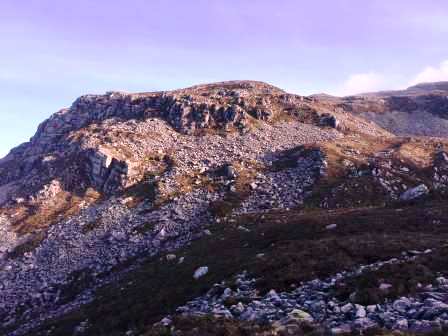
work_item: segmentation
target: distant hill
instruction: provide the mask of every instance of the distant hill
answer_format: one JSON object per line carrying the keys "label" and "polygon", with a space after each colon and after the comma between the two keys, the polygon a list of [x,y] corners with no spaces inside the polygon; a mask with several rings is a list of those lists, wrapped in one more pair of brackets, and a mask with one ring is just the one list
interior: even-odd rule
{"label": "distant hill", "polygon": [[357,96],[373,96],[377,97],[398,96],[425,95],[426,94],[448,94],[448,80],[443,82],[423,83],[412,86],[404,90],[394,90],[374,92],[358,94]]}

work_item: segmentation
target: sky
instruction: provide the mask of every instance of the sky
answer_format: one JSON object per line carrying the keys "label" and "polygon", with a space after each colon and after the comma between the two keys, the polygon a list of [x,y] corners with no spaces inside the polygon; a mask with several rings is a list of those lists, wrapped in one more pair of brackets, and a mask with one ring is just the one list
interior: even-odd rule
{"label": "sky", "polygon": [[421,82],[448,80],[448,2],[444,0],[244,0],[75,0],[0,0],[0,158],[13,147],[29,139],[34,133],[39,123],[61,108],[69,106],[79,95],[117,90],[135,92],[173,89],[204,83],[227,80],[246,79],[266,81],[290,92],[304,95],[323,92],[338,95],[344,95],[386,89],[399,89]]}

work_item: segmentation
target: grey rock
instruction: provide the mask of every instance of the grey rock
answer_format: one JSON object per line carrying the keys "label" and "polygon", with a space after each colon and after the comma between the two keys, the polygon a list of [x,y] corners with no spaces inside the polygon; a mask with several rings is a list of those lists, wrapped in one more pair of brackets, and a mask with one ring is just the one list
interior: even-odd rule
{"label": "grey rock", "polygon": [[339,325],[341,326],[331,328],[330,333],[333,335],[341,335],[348,334],[352,332],[352,327],[348,324],[342,324],[344,325]]}
{"label": "grey rock", "polygon": [[172,322],[171,318],[167,317],[166,317],[161,320],[161,324],[165,326],[169,326],[173,323]]}
{"label": "grey rock", "polygon": [[198,279],[204,276],[208,273],[209,270],[207,266],[202,266],[195,270],[193,277],[194,279]]}
{"label": "grey rock", "polygon": [[341,307],[341,312],[345,314],[346,314],[352,311],[354,308],[353,304],[349,303],[347,303],[347,304]]}
{"label": "grey rock", "polygon": [[405,298],[401,298],[393,302],[393,308],[397,311],[401,313],[405,313],[411,308],[412,304],[412,303],[409,299]]}
{"label": "grey rock", "polygon": [[406,331],[408,330],[409,326],[408,320],[404,318],[397,320],[395,324],[392,328],[393,330]]}
{"label": "grey rock", "polygon": [[357,305],[355,306],[356,312],[355,314],[356,318],[362,318],[366,317],[367,313],[365,307],[364,307],[360,305]]}
{"label": "grey rock", "polygon": [[236,179],[238,176],[238,175],[235,169],[232,165],[226,165],[224,168],[224,173],[226,177],[232,180]]}
{"label": "grey rock", "polygon": [[361,318],[359,318],[354,321],[354,325],[355,329],[362,331],[364,331],[375,328],[379,325],[378,324],[370,319],[365,317]]}
{"label": "grey rock", "polygon": [[400,197],[401,202],[402,201],[409,201],[414,200],[420,198],[429,194],[429,190],[427,186],[423,184],[419,185],[419,186],[409,189],[403,193]]}
{"label": "grey rock", "polygon": [[340,123],[339,124],[339,120],[334,116],[329,114],[324,114],[320,116],[319,123],[320,126],[336,128],[338,128]]}

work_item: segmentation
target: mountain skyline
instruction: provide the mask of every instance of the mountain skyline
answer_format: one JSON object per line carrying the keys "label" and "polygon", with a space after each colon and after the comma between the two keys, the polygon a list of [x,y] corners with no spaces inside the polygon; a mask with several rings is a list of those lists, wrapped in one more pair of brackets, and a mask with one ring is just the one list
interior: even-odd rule
{"label": "mountain skyline", "polygon": [[236,79],[263,80],[291,92],[304,95],[324,92],[330,94],[341,95],[388,89],[401,89],[419,82],[448,80],[448,48],[445,43],[448,27],[445,18],[448,13],[447,4],[442,1],[372,1],[367,4],[351,0],[305,2],[301,1],[275,1],[260,0],[249,3],[234,1],[197,1],[187,4],[181,1],[97,1],[93,4],[86,0],[79,1],[74,5],[66,2],[46,0],[21,3],[7,0],[0,3],[0,36],[2,40],[0,87],[0,156],[4,156],[9,149],[29,139],[39,122],[63,107],[69,106],[76,97],[89,93],[102,93],[112,90],[135,92],[173,89],[197,84]]}

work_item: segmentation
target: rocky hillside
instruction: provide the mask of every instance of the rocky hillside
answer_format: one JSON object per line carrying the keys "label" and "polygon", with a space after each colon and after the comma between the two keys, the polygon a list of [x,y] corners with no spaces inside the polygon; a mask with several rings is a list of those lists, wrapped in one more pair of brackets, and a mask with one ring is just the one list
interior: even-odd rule
{"label": "rocky hillside", "polygon": [[362,117],[373,122],[396,135],[409,136],[417,135],[422,136],[444,137],[448,136],[448,82],[440,82],[436,83],[430,83],[420,84],[401,91],[387,91],[375,93],[369,93],[361,95],[341,98],[324,96],[317,96],[316,98],[336,109],[341,109],[348,112]]}
{"label": "rocky hillside", "polygon": [[435,94],[439,94],[446,95],[448,92],[448,82],[435,82],[431,83],[423,83],[412,86],[404,90],[388,91],[384,91],[361,94],[364,96],[389,97],[387,96],[414,96]]}
{"label": "rocky hillside", "polygon": [[[131,94],[120,92],[83,96],[42,123],[30,141],[12,150],[0,164],[0,335],[310,335],[406,332],[413,334],[444,331],[448,324],[448,272],[446,263],[448,163],[446,129],[433,120],[446,120],[448,108],[444,83],[419,86],[400,93],[341,98],[324,96],[307,97],[290,94],[262,82],[234,81],[192,87],[175,91]],[[396,114],[410,122],[398,126]],[[415,122],[416,115],[424,121],[419,127]]]}

